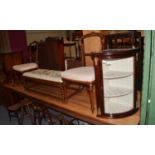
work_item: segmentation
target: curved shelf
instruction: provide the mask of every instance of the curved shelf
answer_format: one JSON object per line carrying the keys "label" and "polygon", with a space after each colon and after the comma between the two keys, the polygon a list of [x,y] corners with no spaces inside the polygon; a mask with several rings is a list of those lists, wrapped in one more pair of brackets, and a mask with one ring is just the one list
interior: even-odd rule
{"label": "curved shelf", "polygon": [[124,96],[129,94],[133,92],[133,90],[126,88],[112,87],[106,87],[108,88],[104,88],[104,97],[106,98],[110,98]]}
{"label": "curved shelf", "polygon": [[130,103],[129,105],[129,103],[127,104],[113,103],[115,102],[109,102],[105,104],[105,113],[111,114],[115,114],[129,111],[129,110],[133,109],[133,104]]}
{"label": "curved shelf", "polygon": [[118,71],[108,71],[104,73],[104,79],[106,80],[110,79],[108,80],[112,79],[115,79],[128,77],[134,74],[132,72]]}

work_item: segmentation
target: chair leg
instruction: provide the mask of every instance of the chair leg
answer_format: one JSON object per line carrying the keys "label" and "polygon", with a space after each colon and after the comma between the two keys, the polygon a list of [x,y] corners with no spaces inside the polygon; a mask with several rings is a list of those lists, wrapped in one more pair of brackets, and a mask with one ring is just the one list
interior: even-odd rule
{"label": "chair leg", "polygon": [[92,113],[94,113],[94,109],[93,96],[93,85],[91,83],[88,87],[87,85],[87,91],[89,95],[90,102],[91,108]]}
{"label": "chair leg", "polygon": [[39,114],[38,117],[38,124],[41,125],[42,124],[42,120],[43,114],[42,115],[40,111],[38,114]]}
{"label": "chair leg", "polygon": [[16,114],[17,116],[18,124],[20,124],[20,118],[18,112]]}
{"label": "chair leg", "polygon": [[29,104],[24,105],[26,106],[27,110],[31,123],[32,124],[34,124],[34,121],[32,112],[31,112]]}
{"label": "chair leg", "polygon": [[52,117],[52,116],[48,110],[49,109],[45,109],[44,113],[45,113],[47,120],[49,125],[54,124]]}
{"label": "chair leg", "polygon": [[36,110],[33,111],[34,119],[34,123],[36,126],[37,122],[37,114]]}
{"label": "chair leg", "polygon": [[19,124],[22,125],[24,120],[24,110],[23,105],[20,110],[20,113]]}
{"label": "chair leg", "polygon": [[9,110],[8,113],[10,122],[11,120],[11,115]]}

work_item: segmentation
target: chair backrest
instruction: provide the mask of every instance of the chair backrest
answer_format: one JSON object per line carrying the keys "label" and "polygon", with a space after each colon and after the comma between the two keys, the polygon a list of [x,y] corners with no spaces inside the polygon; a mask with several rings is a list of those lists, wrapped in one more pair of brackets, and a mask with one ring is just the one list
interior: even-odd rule
{"label": "chair backrest", "polygon": [[[89,56],[89,54],[86,54],[87,52],[84,47],[85,41],[90,38],[95,37],[99,38],[100,40],[100,45],[102,46],[99,47],[98,51],[97,51],[96,50],[96,48],[94,51],[92,49],[91,48],[91,53],[92,51],[94,52],[97,52],[99,51],[105,49],[104,48],[103,35],[104,34],[97,32],[92,32],[87,34],[86,34],[81,37],[80,42],[80,56],[82,61],[85,66],[86,63],[85,56]],[[93,44],[92,41],[90,45],[91,47],[95,46],[95,41]]]}
{"label": "chair backrest", "polygon": [[2,66],[4,73],[8,73],[12,71],[12,69],[13,71],[12,66],[17,65],[22,63],[22,51],[19,51],[15,52],[10,52],[1,54],[2,58]]}
{"label": "chair backrest", "polygon": [[82,30],[74,30],[76,31],[72,33],[72,40],[74,41],[79,40],[82,36]]}
{"label": "chair backrest", "polygon": [[32,62],[38,63],[38,49],[39,43],[36,41],[31,42],[28,46],[29,56],[29,61]]}
{"label": "chair backrest", "polygon": [[12,51],[14,52],[1,53],[0,58],[1,56],[2,65],[2,69],[4,73],[6,76],[6,82],[8,82],[12,81],[14,77],[13,74],[13,68],[11,68],[15,65],[22,64],[23,60],[22,62],[23,58],[22,60],[22,51]]}

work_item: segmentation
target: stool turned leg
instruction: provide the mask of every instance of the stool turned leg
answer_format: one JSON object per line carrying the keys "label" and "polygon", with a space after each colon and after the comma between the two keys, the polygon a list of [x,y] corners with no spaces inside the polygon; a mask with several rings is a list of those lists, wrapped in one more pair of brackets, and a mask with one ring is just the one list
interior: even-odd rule
{"label": "stool turned leg", "polygon": [[94,109],[93,96],[93,85],[91,83],[88,87],[87,85],[87,91],[89,95],[90,102],[91,108],[92,113],[94,113]]}
{"label": "stool turned leg", "polygon": [[60,86],[61,94],[62,101],[65,102],[66,98],[65,94],[66,96],[66,89],[64,84],[63,82]]}
{"label": "stool turned leg", "polygon": [[63,87],[62,85],[63,91],[63,101],[66,102],[67,100],[67,84],[64,80],[63,83]]}

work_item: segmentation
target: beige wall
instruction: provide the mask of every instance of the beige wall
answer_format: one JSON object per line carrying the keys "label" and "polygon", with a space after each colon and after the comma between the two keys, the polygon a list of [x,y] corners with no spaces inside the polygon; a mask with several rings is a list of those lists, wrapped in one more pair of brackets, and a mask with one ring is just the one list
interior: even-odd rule
{"label": "beige wall", "polygon": [[36,41],[45,40],[45,38],[50,37],[66,37],[66,33],[65,30],[26,30],[27,44],[32,43],[30,42]]}

